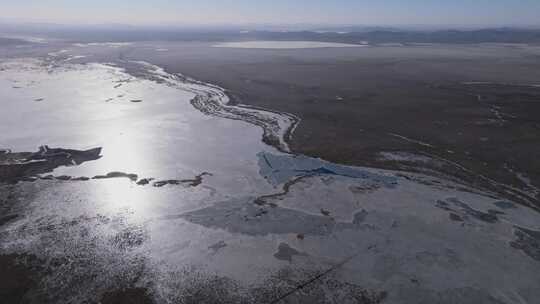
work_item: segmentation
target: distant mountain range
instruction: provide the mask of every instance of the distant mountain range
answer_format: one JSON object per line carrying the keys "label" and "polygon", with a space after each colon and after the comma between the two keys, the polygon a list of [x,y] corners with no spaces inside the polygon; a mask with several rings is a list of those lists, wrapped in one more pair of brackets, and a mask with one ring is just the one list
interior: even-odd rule
{"label": "distant mountain range", "polygon": [[19,39],[14,38],[10,38],[0,37],[0,46],[17,45],[25,44],[29,43],[29,42]]}
{"label": "distant mountain range", "polygon": [[261,30],[250,30],[242,27],[226,26],[213,26],[197,27],[193,26],[149,27],[141,27],[125,25],[70,26],[53,24],[16,24],[0,23],[0,35],[26,35],[64,39],[72,41],[155,41],[159,40],[182,41],[227,41],[250,40],[302,40],[349,43],[361,43],[366,42],[374,44],[381,43],[483,43],[540,43],[540,28],[524,28],[510,27],[475,29],[452,29],[424,30],[405,28],[374,26],[376,27],[362,26],[314,27],[309,30],[287,30],[283,29]]}
{"label": "distant mountain range", "polygon": [[249,32],[244,34],[243,39],[285,40],[307,40],[358,43],[362,42],[377,43],[490,43],[540,43],[540,29],[527,29],[499,28],[497,29],[463,30],[412,31],[410,30],[388,29],[367,30],[360,32],[353,32],[339,31],[335,32],[325,31],[280,32],[269,32],[265,31]]}

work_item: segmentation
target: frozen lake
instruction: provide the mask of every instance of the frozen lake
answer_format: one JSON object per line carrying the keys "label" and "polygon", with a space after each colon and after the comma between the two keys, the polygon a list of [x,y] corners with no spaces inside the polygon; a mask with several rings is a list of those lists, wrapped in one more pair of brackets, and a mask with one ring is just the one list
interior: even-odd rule
{"label": "frozen lake", "polygon": [[[74,149],[102,148],[102,158],[61,167],[15,184],[0,183],[0,199],[18,201],[9,211],[18,215],[0,227],[0,253],[35,256],[44,266],[39,288],[48,292],[45,302],[60,303],[95,301],[108,290],[132,286],[144,288],[157,303],[180,303],[190,296],[203,302],[275,302],[284,299],[308,304],[335,298],[341,303],[383,303],[446,303],[447,298],[463,303],[530,303],[539,298],[540,266],[540,216],[533,210],[458,183],[424,175],[341,165],[288,152],[286,139],[299,119],[291,115],[229,104],[224,89],[168,72],[146,62],[72,64],[54,58],[40,59],[5,59],[0,62],[0,149],[33,152],[41,145]],[[339,47],[347,45],[306,42],[259,42],[221,44],[226,47]]]}

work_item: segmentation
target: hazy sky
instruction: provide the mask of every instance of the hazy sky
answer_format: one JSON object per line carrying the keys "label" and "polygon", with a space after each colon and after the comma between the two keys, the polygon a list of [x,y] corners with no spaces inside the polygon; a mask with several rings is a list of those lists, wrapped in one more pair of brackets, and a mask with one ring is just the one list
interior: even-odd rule
{"label": "hazy sky", "polygon": [[540,0],[353,0],[235,0],[198,0],[192,1],[182,0],[5,0],[0,0],[0,20],[21,21],[41,21],[63,23],[116,23],[139,24],[233,24],[256,23],[290,24],[299,23],[334,24],[370,24],[375,25],[392,24],[422,24],[485,25],[540,24]]}

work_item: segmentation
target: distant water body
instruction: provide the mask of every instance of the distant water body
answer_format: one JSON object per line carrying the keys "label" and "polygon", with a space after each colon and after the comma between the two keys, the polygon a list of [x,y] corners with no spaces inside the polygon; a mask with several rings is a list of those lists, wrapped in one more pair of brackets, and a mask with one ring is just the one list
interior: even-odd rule
{"label": "distant water body", "polygon": [[354,44],[337,43],[327,42],[305,41],[249,41],[245,42],[231,42],[221,43],[214,45],[214,47],[235,48],[243,48],[266,49],[296,49],[319,48],[332,48],[355,47],[363,47],[366,45]]}

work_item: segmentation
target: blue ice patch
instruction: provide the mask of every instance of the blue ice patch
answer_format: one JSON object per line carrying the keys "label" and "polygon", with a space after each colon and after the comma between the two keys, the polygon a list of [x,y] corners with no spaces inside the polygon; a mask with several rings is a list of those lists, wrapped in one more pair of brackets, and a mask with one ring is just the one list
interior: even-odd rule
{"label": "blue ice patch", "polygon": [[370,172],[365,169],[361,168],[336,164],[326,161],[301,155],[281,154],[274,154],[266,152],[261,152],[256,155],[259,157],[258,163],[260,168],[259,173],[269,181],[273,185],[277,185],[282,184],[290,180],[291,178],[310,175],[333,175],[347,177],[351,178],[368,179],[373,182],[382,184],[387,187],[395,187],[397,184],[397,178],[393,176],[389,176]]}

